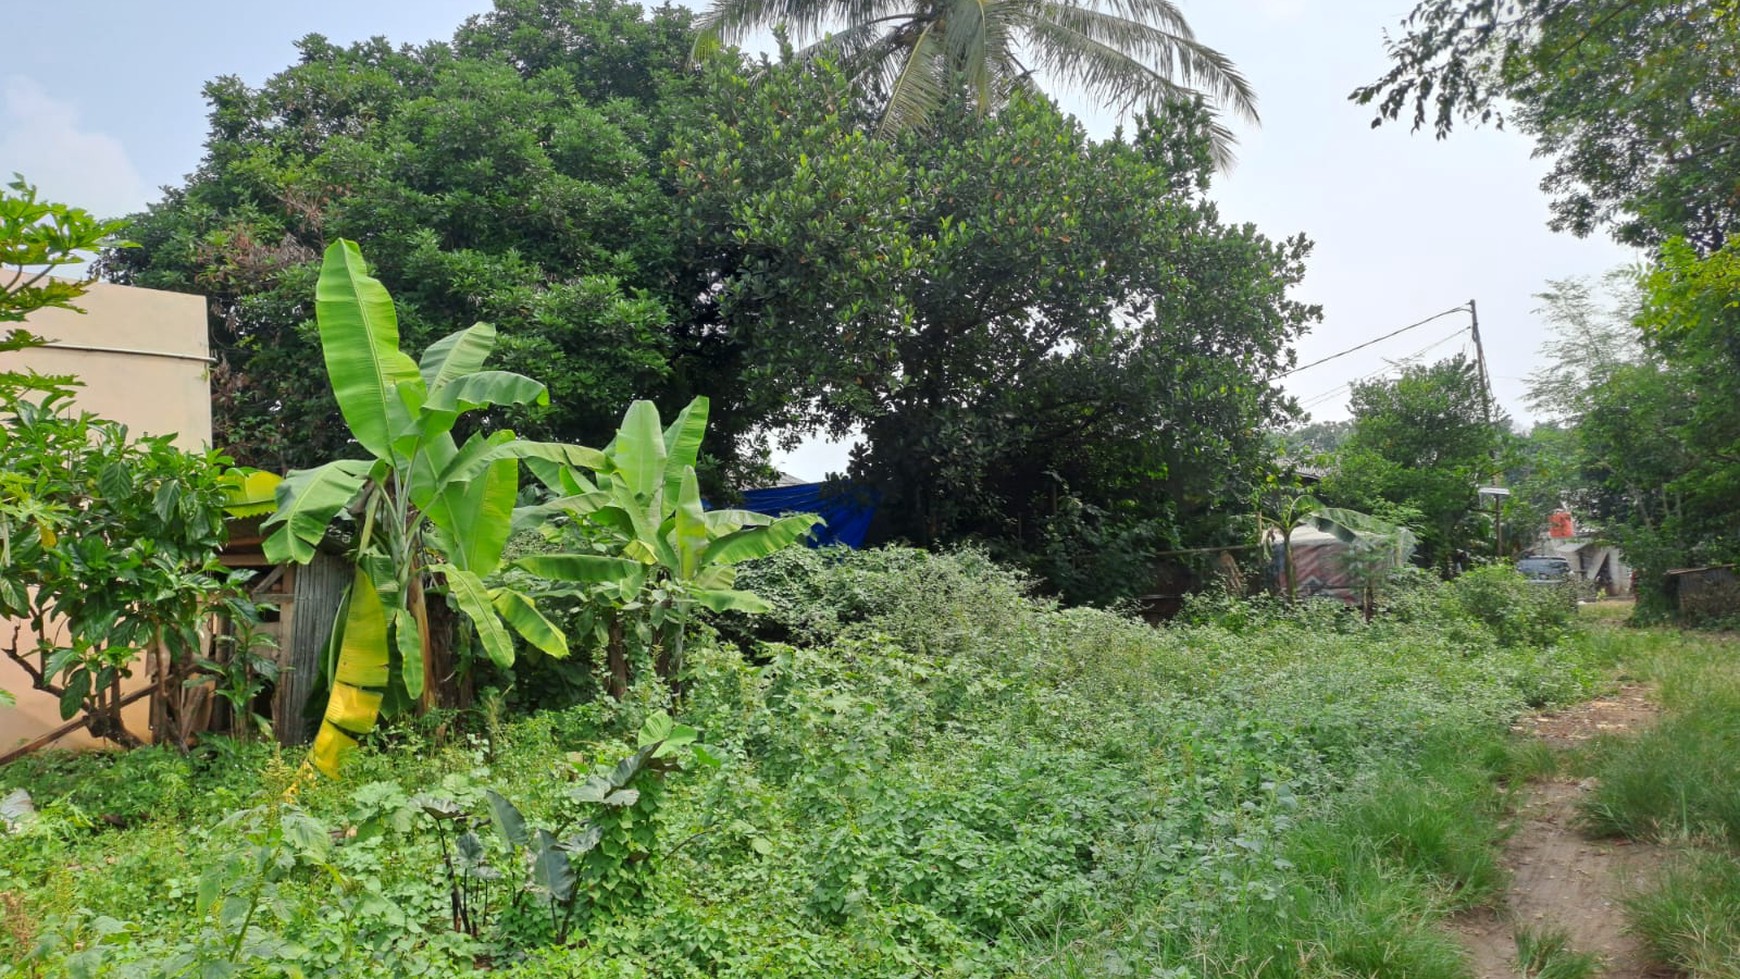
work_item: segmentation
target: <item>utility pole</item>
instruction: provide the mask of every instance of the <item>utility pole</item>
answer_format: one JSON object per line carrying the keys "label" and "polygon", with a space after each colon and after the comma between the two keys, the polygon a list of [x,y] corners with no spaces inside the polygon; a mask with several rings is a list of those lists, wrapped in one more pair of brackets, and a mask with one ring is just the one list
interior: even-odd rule
{"label": "utility pole", "polygon": [[1493,438],[1492,473],[1493,485],[1479,488],[1480,497],[1489,497],[1493,500],[1495,540],[1495,557],[1502,561],[1504,553],[1503,544],[1502,511],[1505,500],[1511,492],[1503,487],[1503,474],[1500,461],[1498,440],[1493,425],[1492,409],[1494,397],[1480,332],[1476,300],[1470,299],[1467,305],[1471,318],[1470,331],[1475,348],[1478,368],[1480,376],[1483,412],[1486,425]]}
{"label": "utility pole", "polygon": [[1471,335],[1475,348],[1482,389],[1483,407],[1485,419],[1488,426],[1492,426],[1492,402],[1493,398],[1487,364],[1479,328],[1477,305],[1475,299],[1469,299],[1467,306],[1471,316]]}

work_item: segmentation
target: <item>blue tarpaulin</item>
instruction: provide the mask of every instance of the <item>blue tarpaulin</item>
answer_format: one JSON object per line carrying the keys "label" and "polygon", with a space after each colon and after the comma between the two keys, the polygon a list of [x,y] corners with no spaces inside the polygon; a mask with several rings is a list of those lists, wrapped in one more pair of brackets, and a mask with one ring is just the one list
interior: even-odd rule
{"label": "blue tarpaulin", "polygon": [[774,516],[792,513],[815,513],[826,522],[812,535],[811,546],[842,544],[854,548],[862,546],[876,511],[876,495],[868,488],[836,483],[809,483],[747,490],[743,492],[743,509]]}

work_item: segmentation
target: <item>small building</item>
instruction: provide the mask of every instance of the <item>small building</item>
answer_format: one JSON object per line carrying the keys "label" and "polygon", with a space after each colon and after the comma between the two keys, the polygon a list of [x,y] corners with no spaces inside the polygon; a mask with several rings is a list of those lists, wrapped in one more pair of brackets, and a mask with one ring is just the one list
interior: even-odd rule
{"label": "small building", "polygon": [[1564,558],[1569,564],[1572,575],[1594,586],[1604,594],[1616,597],[1630,596],[1632,569],[1617,546],[1600,540],[1586,533],[1582,536],[1566,537],[1545,536],[1538,540],[1532,552],[1536,556]]}
{"label": "small building", "polygon": [[1665,572],[1665,594],[1681,620],[1693,624],[1730,620],[1740,616],[1740,575],[1736,575],[1734,565],[1715,565],[1703,567],[1675,569]]}
{"label": "small building", "polygon": [[[46,375],[75,375],[82,383],[74,398],[76,407],[125,424],[134,434],[173,435],[178,446],[194,452],[208,448],[212,436],[206,303],[202,297],[97,282],[77,301],[85,313],[51,307],[31,314],[22,327],[50,341],[50,346],[0,354],[0,370],[31,371]],[[34,743],[50,736],[61,746],[88,746],[99,743],[86,732],[61,721],[59,698],[36,688],[25,666],[0,656],[0,688],[15,696],[15,705],[0,708],[0,756],[16,745]],[[150,709],[144,698],[150,678],[143,657],[120,691],[129,701],[121,716],[128,729],[144,730]],[[35,644],[26,626],[20,626],[19,649]],[[10,640],[16,623],[0,622]]]}

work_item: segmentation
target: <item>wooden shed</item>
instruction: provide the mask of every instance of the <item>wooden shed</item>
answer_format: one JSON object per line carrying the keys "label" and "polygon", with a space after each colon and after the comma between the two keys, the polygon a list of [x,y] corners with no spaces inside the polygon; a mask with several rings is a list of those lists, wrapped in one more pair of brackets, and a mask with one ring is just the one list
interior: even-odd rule
{"label": "wooden shed", "polygon": [[340,555],[321,550],[308,565],[272,565],[263,553],[259,518],[231,522],[229,543],[219,557],[225,566],[255,573],[249,589],[255,602],[274,607],[265,616],[264,630],[276,643],[280,676],[271,694],[270,715],[277,740],[288,746],[310,741],[318,722],[307,721],[308,704],[322,667],[322,656],[331,635],[342,598],[354,570]]}
{"label": "wooden shed", "polygon": [[1740,575],[1736,575],[1734,565],[1715,565],[1706,567],[1674,569],[1665,573],[1665,592],[1680,618],[1689,623],[1699,623],[1740,617]]}

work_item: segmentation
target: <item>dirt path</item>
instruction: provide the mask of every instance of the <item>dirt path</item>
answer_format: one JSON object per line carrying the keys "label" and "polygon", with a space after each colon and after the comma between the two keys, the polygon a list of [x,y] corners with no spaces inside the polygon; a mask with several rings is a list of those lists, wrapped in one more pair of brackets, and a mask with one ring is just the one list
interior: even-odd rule
{"label": "dirt path", "polygon": [[[1456,919],[1452,926],[1469,947],[1478,979],[1517,979],[1515,932],[1520,928],[1565,931],[1573,950],[1601,955],[1604,966],[1599,974],[1616,979],[1636,979],[1672,975],[1653,966],[1636,941],[1625,933],[1625,919],[1619,899],[1636,875],[1660,858],[1655,848],[1618,841],[1591,841],[1574,828],[1578,802],[1590,786],[1588,782],[1561,778],[1531,784],[1527,800],[1518,813],[1516,831],[1507,843],[1503,861],[1512,878],[1502,912],[1483,911]],[[1657,710],[1638,687],[1625,687],[1615,694],[1563,712],[1527,718],[1516,727],[1518,733],[1536,736],[1558,750],[1570,749],[1603,734],[1623,733],[1653,723]]]}

